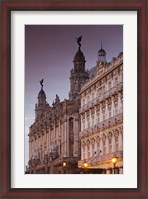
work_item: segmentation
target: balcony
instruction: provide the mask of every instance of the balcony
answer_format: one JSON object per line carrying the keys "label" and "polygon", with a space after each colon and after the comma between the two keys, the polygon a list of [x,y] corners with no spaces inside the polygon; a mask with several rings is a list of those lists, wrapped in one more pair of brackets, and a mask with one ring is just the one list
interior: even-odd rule
{"label": "balcony", "polygon": [[120,113],[103,121],[98,123],[93,126],[83,130],[83,131],[80,132],[80,137],[87,136],[94,132],[94,133],[108,127],[113,125],[119,122],[122,122],[123,120],[123,113]]}
{"label": "balcony", "polygon": [[89,109],[90,108],[94,107],[95,105],[103,101],[105,101],[105,99],[111,96],[116,94],[118,92],[122,90],[123,90],[123,84],[121,81],[120,83],[108,90],[104,92],[100,92],[98,97],[95,98],[91,101],[86,104],[80,108],[80,113],[82,113]]}

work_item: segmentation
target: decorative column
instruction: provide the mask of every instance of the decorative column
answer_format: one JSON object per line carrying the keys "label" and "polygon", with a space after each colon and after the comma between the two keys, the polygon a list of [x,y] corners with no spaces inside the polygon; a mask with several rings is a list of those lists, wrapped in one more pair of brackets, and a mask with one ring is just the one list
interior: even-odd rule
{"label": "decorative column", "polygon": [[106,138],[106,152],[108,155],[109,151],[109,135],[107,135]]}
{"label": "decorative column", "polygon": [[111,100],[111,104],[112,116],[116,115],[115,114],[115,110],[114,101],[114,97],[112,96]]}
{"label": "decorative column", "polygon": [[[94,148],[95,147],[94,149],[97,153],[98,151],[97,143],[99,142],[99,141],[96,137],[95,140],[95,144]],[[100,149],[99,148],[99,150],[100,150]]]}
{"label": "decorative column", "polygon": [[102,153],[100,154],[103,154],[103,142],[102,137],[101,135],[100,144],[100,150]]}
{"label": "decorative column", "polygon": [[[113,131],[112,137],[112,152],[115,152],[115,138],[114,133]],[[112,130],[114,131],[116,130]]]}
{"label": "decorative column", "polygon": [[[63,155],[64,155],[64,157],[66,157],[68,153],[69,154],[69,151],[67,151],[68,149],[67,149],[67,144],[69,144],[68,139],[67,139],[67,133],[66,133],[67,132],[67,128],[66,128],[66,120],[64,120],[64,122],[63,122],[63,134],[64,134],[64,154]],[[68,142],[68,143],[67,142]]]}
{"label": "decorative column", "polygon": [[122,135],[123,132],[121,126],[119,129],[119,150],[122,151],[123,151],[123,133]]}

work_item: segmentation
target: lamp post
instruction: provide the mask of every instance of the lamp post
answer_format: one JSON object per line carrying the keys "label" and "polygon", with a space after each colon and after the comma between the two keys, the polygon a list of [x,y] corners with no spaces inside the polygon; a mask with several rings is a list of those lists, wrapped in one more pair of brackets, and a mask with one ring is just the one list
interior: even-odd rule
{"label": "lamp post", "polygon": [[66,162],[63,162],[63,167],[66,167],[67,163],[66,165]]}
{"label": "lamp post", "polygon": [[64,160],[63,164],[63,168],[64,174],[66,173],[66,169],[65,169],[67,165],[67,164]]}
{"label": "lamp post", "polygon": [[84,173],[87,173],[87,169],[88,163],[87,164],[86,160],[84,160],[83,165],[84,169]]}
{"label": "lamp post", "polygon": [[115,168],[117,161],[117,157],[114,155],[112,158],[113,167],[114,175],[115,173]]}
{"label": "lamp post", "polygon": [[85,168],[88,166],[88,162],[87,164],[86,159],[83,164]]}

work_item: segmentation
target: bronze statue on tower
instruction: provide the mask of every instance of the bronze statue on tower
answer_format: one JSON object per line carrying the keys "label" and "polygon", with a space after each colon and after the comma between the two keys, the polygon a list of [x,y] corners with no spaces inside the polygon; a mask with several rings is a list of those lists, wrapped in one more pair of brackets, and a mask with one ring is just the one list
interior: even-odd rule
{"label": "bronze statue on tower", "polygon": [[82,39],[82,34],[80,37],[76,38],[77,44],[79,45],[79,49],[80,51],[81,44],[82,43],[80,43]]}
{"label": "bronze statue on tower", "polygon": [[43,89],[43,83],[44,79],[43,79],[40,81],[41,89]]}

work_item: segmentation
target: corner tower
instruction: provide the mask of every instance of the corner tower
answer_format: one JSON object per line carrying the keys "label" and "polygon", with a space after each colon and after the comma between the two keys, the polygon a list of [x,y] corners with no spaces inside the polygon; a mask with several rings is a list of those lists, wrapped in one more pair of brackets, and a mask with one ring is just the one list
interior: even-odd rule
{"label": "corner tower", "polygon": [[72,71],[71,69],[70,80],[70,85],[71,89],[70,87],[69,98],[71,100],[78,100],[79,98],[79,93],[81,85],[89,78],[89,76],[86,70],[85,69],[85,62],[86,62],[83,52],[81,50],[81,42],[80,44],[82,37],[81,35],[78,39],[77,37],[78,51],[76,53],[74,57],[73,63],[74,65]]}
{"label": "corner tower", "polygon": [[104,49],[102,47],[102,41],[101,43],[101,48],[98,52],[98,62],[101,63],[106,63],[106,53]]}
{"label": "corner tower", "polygon": [[104,49],[102,47],[102,42],[101,44],[101,48],[98,52],[97,68],[97,75],[102,75],[104,72],[105,67],[107,63],[106,60],[106,53]]}
{"label": "corner tower", "polygon": [[49,107],[49,105],[46,100],[46,95],[43,89],[43,78],[40,82],[41,86],[41,89],[38,94],[38,101],[36,105],[35,106],[35,119],[37,120],[43,118],[45,113],[46,113]]}

